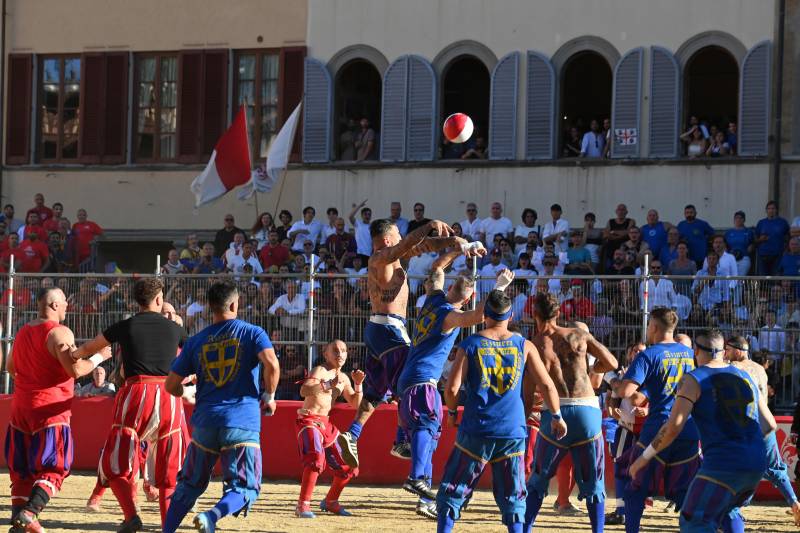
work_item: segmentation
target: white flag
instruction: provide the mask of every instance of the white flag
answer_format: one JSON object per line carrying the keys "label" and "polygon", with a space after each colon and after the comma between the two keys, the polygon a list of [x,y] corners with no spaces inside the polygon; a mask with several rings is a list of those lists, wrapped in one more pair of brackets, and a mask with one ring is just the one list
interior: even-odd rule
{"label": "white flag", "polygon": [[250,181],[238,190],[238,197],[241,201],[248,199],[256,192],[269,192],[280,177],[281,173],[286,170],[294,141],[302,103],[301,101],[290,115],[270,146],[265,164],[252,171]]}

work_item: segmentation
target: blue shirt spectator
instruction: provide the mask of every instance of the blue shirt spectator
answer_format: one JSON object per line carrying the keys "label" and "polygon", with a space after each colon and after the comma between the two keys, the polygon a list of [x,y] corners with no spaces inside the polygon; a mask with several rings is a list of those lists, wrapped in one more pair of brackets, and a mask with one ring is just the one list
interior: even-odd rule
{"label": "blue shirt spectator", "polygon": [[759,221],[755,229],[758,257],[758,275],[774,275],[780,258],[784,251],[786,239],[790,231],[789,223],[784,219],[778,216],[778,207],[775,201],[767,202],[766,211],[767,217]]}
{"label": "blue shirt spectator", "polygon": [[800,237],[795,237],[789,240],[789,251],[782,256],[778,266],[778,271],[781,275],[788,276],[796,276],[800,275]]}
{"label": "blue shirt spectator", "polygon": [[726,133],[725,142],[729,145],[730,155],[736,155],[738,152],[738,147],[737,124],[734,122],[730,122]]}
{"label": "blue shirt spectator", "polygon": [[659,216],[657,210],[651,209],[647,215],[647,223],[641,227],[642,238],[648,245],[653,254],[656,258],[660,257],[661,250],[667,243],[667,235],[670,225],[663,222],[659,221]]}
{"label": "blue shirt spectator", "polygon": [[685,220],[680,222],[677,227],[680,234],[681,238],[687,242],[689,249],[689,257],[699,265],[701,265],[706,256],[708,248],[708,239],[714,234],[714,230],[706,221],[696,218],[696,208],[692,205],[687,205],[684,210]]}

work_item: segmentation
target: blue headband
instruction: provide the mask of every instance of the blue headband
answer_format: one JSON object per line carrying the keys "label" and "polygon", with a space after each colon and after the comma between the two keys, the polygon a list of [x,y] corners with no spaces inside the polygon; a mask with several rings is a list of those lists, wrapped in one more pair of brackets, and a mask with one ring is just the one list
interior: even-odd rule
{"label": "blue headband", "polygon": [[491,319],[499,322],[507,320],[512,317],[512,308],[510,308],[504,313],[498,313],[494,311],[487,307],[484,307],[484,316],[485,316]]}

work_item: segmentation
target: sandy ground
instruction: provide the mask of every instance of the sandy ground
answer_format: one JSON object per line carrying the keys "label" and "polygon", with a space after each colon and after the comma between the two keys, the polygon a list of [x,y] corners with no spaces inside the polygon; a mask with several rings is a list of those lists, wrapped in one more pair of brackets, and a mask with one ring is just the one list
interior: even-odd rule
{"label": "sandy ground", "polygon": [[[262,494],[248,518],[226,518],[218,523],[217,532],[296,532],[312,530],[319,532],[435,531],[435,523],[414,514],[414,498],[397,487],[355,486],[346,488],[341,501],[355,516],[350,518],[338,517],[318,513],[316,520],[298,519],[293,514],[299,487],[296,483],[269,482],[262,485]],[[103,501],[103,513],[87,514],[83,508],[96,480],[93,473],[78,473],[67,479],[61,493],[52,501],[40,518],[47,532],[114,531],[123,518],[112,493],[108,490]],[[456,526],[456,531],[471,532],[505,532],[490,491],[479,491],[474,497],[470,506]],[[747,531],[782,532],[797,531],[785,513],[785,505],[756,505],[746,509]],[[552,509],[553,495],[547,499],[534,531],[590,531],[587,514],[568,517],[556,515]],[[677,515],[663,512],[665,502],[656,501],[654,507],[647,510],[642,531],[662,532],[677,531]],[[160,531],[157,503],[146,502],[140,493],[145,531]],[[215,480],[198,506],[200,510],[205,510],[214,504],[221,493],[221,484]],[[7,472],[0,475],[0,496],[7,503],[9,495],[9,480]],[[324,496],[328,486],[322,485],[314,491],[315,504]],[[190,514],[180,531],[192,531]],[[624,531],[623,526],[607,526],[607,531]]]}

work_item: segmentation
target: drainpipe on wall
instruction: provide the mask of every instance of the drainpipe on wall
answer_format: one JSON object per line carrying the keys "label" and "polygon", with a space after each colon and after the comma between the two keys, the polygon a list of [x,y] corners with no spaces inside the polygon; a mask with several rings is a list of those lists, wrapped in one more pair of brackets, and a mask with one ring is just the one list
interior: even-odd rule
{"label": "drainpipe on wall", "polygon": [[[3,85],[0,85],[0,154],[4,154],[5,112],[5,97],[4,99],[6,85],[5,81],[6,71],[6,6],[7,0],[2,0],[0,16],[2,20],[0,23],[0,32],[2,32],[2,36],[0,36],[0,81]],[[5,162],[4,157],[0,162],[0,202],[3,198],[2,192],[3,176],[3,170]]]}
{"label": "drainpipe on wall", "polygon": [[776,92],[775,119],[775,148],[772,173],[773,181],[774,198],[780,207],[780,191],[782,152],[782,97],[784,64],[785,16],[786,4],[785,0],[780,0],[779,4],[778,23],[777,50]]}

